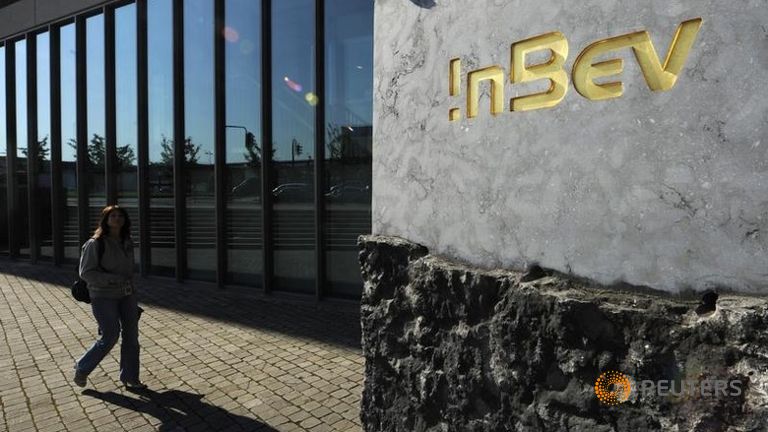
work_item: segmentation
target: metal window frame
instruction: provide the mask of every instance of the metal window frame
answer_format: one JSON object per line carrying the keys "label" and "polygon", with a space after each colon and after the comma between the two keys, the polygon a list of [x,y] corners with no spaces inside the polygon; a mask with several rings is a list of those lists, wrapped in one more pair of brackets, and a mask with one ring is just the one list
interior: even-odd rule
{"label": "metal window frame", "polygon": [[49,99],[51,127],[50,135],[51,139],[51,201],[53,233],[53,259],[54,265],[60,266],[64,260],[63,214],[66,210],[63,193],[61,126],[61,91],[60,74],[61,70],[60,51],[60,26],[49,26],[49,60],[50,68],[49,73],[51,94]]}
{"label": "metal window frame", "polygon": [[149,203],[149,193],[148,176],[149,172],[148,151],[148,126],[149,122],[148,115],[148,47],[147,0],[137,0],[136,4],[137,32],[136,30],[137,44],[136,48],[137,62],[137,109],[138,185],[140,273],[143,278],[149,274],[151,259]]}
{"label": "metal window frame", "polygon": [[316,31],[315,36],[316,40],[315,47],[315,90],[318,100],[323,102],[316,105],[315,118],[315,139],[314,190],[315,218],[315,264],[316,268],[315,289],[315,297],[318,302],[325,296],[324,288],[326,280],[326,257],[324,245],[324,230],[326,222],[324,204],[325,135],[325,0],[315,0],[315,8],[316,18],[315,27]]}
{"label": "metal window frame", "polygon": [[215,213],[216,235],[215,245],[216,251],[216,286],[221,289],[225,287],[227,278],[226,203],[225,189],[226,175],[226,139],[225,130],[226,118],[225,81],[226,75],[224,30],[225,24],[225,0],[214,0],[214,15],[213,38],[214,62],[214,141]]}
{"label": "metal window frame", "polygon": [[262,278],[263,282],[263,291],[265,295],[271,295],[273,287],[274,271],[274,255],[272,228],[273,224],[272,217],[272,195],[271,191],[272,171],[272,142],[273,138],[272,117],[272,88],[271,84],[272,76],[272,9],[271,0],[262,0],[261,66],[262,92],[261,110],[262,130],[262,168],[261,172],[262,192],[262,234],[263,250],[262,254],[263,266]]}
{"label": "metal window frame", "polygon": [[174,78],[173,90],[174,108],[174,196],[175,232],[175,244],[176,260],[175,277],[177,282],[182,282],[186,276],[186,199],[186,187],[184,167],[185,157],[184,147],[185,143],[185,124],[184,63],[184,0],[173,0],[172,26],[173,52],[173,69],[172,73]]}
{"label": "metal window frame", "polygon": [[116,147],[116,83],[115,10],[115,6],[110,5],[103,7],[104,25],[104,43],[105,109],[105,191],[107,205],[117,204],[117,191],[116,170],[117,166]]}
{"label": "metal window frame", "polygon": [[[4,41],[0,41],[0,48],[3,48],[3,52],[2,54],[4,63],[5,65],[5,55],[6,45]],[[9,250],[0,249],[0,256],[5,256],[9,255]],[[2,80],[3,80],[3,84],[5,87],[6,72],[5,68],[2,71],[3,75]],[[4,108],[7,104],[7,100],[2,100],[0,103],[2,103]],[[3,196],[7,195],[7,191],[2,191]],[[0,131],[0,133],[6,133],[7,136],[7,131],[5,132]],[[10,229],[10,227],[6,227],[6,231]],[[6,170],[7,168],[7,157],[6,159]],[[7,116],[7,111],[6,114]],[[6,216],[7,218],[7,213]]]}
{"label": "metal window frame", "polygon": [[36,162],[38,151],[37,134],[38,136],[37,99],[37,34],[31,32],[26,35],[26,72],[27,142],[27,205],[29,257],[32,263],[36,263],[39,257],[40,241],[37,207],[36,179],[38,168]]}
{"label": "metal window frame", "polygon": [[16,67],[15,50],[15,40],[10,40],[5,42],[5,71],[6,137],[6,174],[8,230],[8,252],[10,257],[15,259],[18,255],[16,228],[16,221],[15,219],[17,202],[16,195],[16,177],[15,172],[17,144],[16,143],[17,138],[16,121],[16,82],[15,71]]}
{"label": "metal window frame", "polygon": [[76,181],[78,193],[78,234],[79,244],[83,244],[88,239],[89,225],[89,191],[87,179],[87,170],[89,162],[87,148],[88,133],[87,126],[87,79],[86,48],[86,15],[79,15],[75,19],[76,97],[76,135],[77,139],[76,162]]}

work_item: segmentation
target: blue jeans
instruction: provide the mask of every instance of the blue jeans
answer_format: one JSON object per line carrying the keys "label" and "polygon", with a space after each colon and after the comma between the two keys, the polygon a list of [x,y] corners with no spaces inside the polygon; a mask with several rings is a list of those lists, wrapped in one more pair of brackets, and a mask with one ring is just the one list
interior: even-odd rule
{"label": "blue jeans", "polygon": [[120,380],[124,382],[139,382],[139,354],[138,331],[138,311],[136,295],[133,294],[117,299],[91,298],[93,314],[102,332],[101,339],[97,340],[93,345],[76,363],[77,370],[86,375],[90,374],[115,345],[122,331],[122,337],[120,361]]}

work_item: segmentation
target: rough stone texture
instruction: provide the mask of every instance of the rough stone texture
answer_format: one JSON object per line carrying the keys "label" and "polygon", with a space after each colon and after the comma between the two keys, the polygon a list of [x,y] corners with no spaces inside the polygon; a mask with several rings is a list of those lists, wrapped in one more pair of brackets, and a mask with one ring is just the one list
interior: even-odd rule
{"label": "rough stone texture", "polygon": [[[393,237],[369,236],[361,238],[361,264],[365,284],[362,302],[363,343],[366,366],[361,418],[366,431],[697,431],[768,431],[768,301],[764,298],[721,293],[714,312],[697,311],[699,299],[638,288],[605,289],[587,281],[576,281],[551,271],[538,269],[527,273],[479,270],[429,255],[427,248]],[[614,407],[601,404],[592,389],[598,376],[609,369],[623,372],[636,380],[682,380],[700,383],[709,379],[739,380],[743,389],[740,396],[674,397],[633,393],[627,402]]]}
{"label": "rough stone texture", "polygon": [[[574,2],[559,0],[522,1],[482,0],[380,0],[375,2],[373,212],[373,234],[401,236],[429,247],[433,252],[490,268],[523,268],[532,263],[608,283],[620,281],[671,291],[726,286],[736,290],[768,293],[768,86],[760,85],[768,80],[768,2],[764,0],[585,0]],[[624,73],[605,80],[624,83],[624,96],[606,101],[589,101],[576,92],[571,81],[565,99],[554,108],[523,112],[509,112],[509,98],[546,90],[548,81],[514,85],[509,81],[511,43],[557,30],[567,37],[570,52],[564,66],[570,78],[575,58],[594,41],[647,29],[660,58],[664,58],[679,23],[700,16],[704,22],[675,86],[667,92],[650,92],[631,50],[625,48],[606,57],[624,59]],[[488,83],[481,85],[479,117],[465,118],[467,71],[497,64],[504,72],[504,112],[490,116]],[[454,57],[462,60],[460,95],[448,94],[449,61]],[[461,108],[462,120],[448,122],[449,108]],[[545,53],[535,53],[528,63],[544,61]]]}

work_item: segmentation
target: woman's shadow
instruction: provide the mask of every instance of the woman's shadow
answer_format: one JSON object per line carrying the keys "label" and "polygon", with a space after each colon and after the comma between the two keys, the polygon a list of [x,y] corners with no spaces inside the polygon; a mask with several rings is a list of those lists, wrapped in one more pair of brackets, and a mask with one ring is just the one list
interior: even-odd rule
{"label": "woman's shadow", "polygon": [[162,423],[157,430],[165,432],[179,432],[200,424],[206,424],[218,430],[237,424],[246,431],[278,432],[276,430],[261,422],[251,418],[231,413],[223,409],[202,401],[203,395],[195,394],[177,390],[167,390],[160,393],[149,389],[131,392],[137,395],[136,398],[110,391],[105,393],[90,389],[86,389],[81,394],[102,400],[124,408],[148,414],[158,419]]}

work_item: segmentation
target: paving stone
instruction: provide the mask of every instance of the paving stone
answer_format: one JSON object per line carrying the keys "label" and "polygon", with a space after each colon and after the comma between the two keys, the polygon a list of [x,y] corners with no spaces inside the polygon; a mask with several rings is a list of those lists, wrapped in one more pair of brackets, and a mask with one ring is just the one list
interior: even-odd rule
{"label": "paving stone", "polygon": [[72,385],[72,365],[98,337],[89,306],[71,300],[69,289],[73,273],[53,267],[0,260],[0,345],[9,349],[0,355],[0,431],[18,432],[199,430],[248,431],[339,431],[360,429],[358,409],[365,365],[360,346],[344,345],[350,340],[359,340],[359,315],[356,311],[266,298],[243,298],[241,294],[217,290],[212,286],[178,284],[160,279],[137,279],[140,302],[145,311],[140,323],[140,341],[142,345],[142,378],[149,386],[149,391],[139,395],[124,390],[119,383],[119,343],[91,375],[85,390]]}

